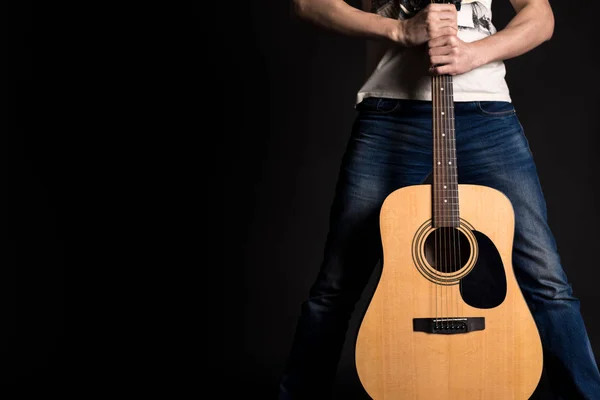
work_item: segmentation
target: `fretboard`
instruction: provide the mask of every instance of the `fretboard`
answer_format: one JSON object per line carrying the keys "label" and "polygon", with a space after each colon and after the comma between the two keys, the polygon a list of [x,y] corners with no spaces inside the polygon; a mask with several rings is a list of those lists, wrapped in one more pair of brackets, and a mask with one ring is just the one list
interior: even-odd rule
{"label": "fretboard", "polygon": [[457,227],[460,223],[458,189],[456,156],[453,82],[451,76],[432,76],[433,133],[433,184],[432,188],[433,212],[433,227]]}

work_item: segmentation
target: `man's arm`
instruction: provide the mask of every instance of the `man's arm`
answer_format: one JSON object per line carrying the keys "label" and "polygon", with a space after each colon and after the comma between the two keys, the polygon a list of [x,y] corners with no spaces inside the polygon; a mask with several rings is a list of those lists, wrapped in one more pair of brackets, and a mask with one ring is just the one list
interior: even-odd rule
{"label": "man's arm", "polygon": [[[294,9],[297,15],[322,27],[344,34],[394,43],[403,46],[414,46],[422,44],[435,37],[446,35],[456,35],[457,29],[456,9],[454,5],[444,4],[430,4],[413,18],[405,21],[389,18],[351,6],[343,0],[294,0]],[[370,7],[370,1],[363,0],[362,5],[363,9]]]}
{"label": "man's arm", "polygon": [[298,16],[314,23],[324,28],[332,30],[345,35],[356,36],[371,39],[395,42],[400,41],[400,35],[398,21],[368,12],[366,8],[370,6],[366,1],[362,3],[363,11],[350,5],[343,0],[294,0],[294,10]]}
{"label": "man's arm", "polygon": [[511,21],[507,24],[505,28],[490,36],[476,43],[483,63],[509,59],[523,54],[535,48],[552,37],[554,29],[554,16],[548,0],[509,0],[516,12],[516,14]]}
{"label": "man's arm", "polygon": [[439,66],[432,68],[432,74],[446,74],[455,75],[464,73],[485,64],[495,61],[510,59],[528,52],[551,38],[554,30],[554,16],[548,0],[509,0],[517,13],[506,26],[505,28],[483,39],[466,44],[455,36],[450,35],[433,39],[429,43],[430,64]]}

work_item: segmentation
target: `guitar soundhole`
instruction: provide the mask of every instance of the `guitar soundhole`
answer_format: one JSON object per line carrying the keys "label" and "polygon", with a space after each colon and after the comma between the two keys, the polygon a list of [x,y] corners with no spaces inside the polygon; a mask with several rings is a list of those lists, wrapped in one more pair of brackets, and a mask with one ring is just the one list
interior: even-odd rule
{"label": "guitar soundhole", "polygon": [[430,266],[440,273],[455,273],[464,267],[470,258],[471,254],[471,249],[469,240],[462,231],[453,227],[439,227],[430,232],[425,241],[424,246],[424,251],[425,257]]}

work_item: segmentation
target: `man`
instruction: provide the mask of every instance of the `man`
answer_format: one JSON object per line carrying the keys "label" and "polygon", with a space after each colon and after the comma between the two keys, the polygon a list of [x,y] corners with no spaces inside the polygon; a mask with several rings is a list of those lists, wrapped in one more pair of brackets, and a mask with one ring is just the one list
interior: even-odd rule
{"label": "man", "polygon": [[460,183],[480,184],[500,190],[511,200],[515,216],[513,266],[519,284],[539,330],[544,351],[544,360],[554,392],[561,399],[600,400],[600,375],[579,309],[579,301],[574,295],[562,268],[555,241],[547,222],[546,205],[530,149],[512,103],[505,77],[504,60],[524,54],[550,39],[553,33],[554,19],[548,0],[510,0],[517,13],[504,29],[497,31],[491,21],[491,0],[463,1],[459,12],[452,4],[431,4],[418,0],[377,0],[360,10],[340,0],[295,0],[298,15],[323,27],[348,35],[370,39],[385,46],[385,52],[357,95],[357,116],[342,164],[330,218],[330,227],[320,272],[303,304],[287,366],[280,384],[280,399],[314,399],[329,398],[350,317],[375,266],[382,256],[378,222],[379,211],[386,196],[399,187],[423,183],[432,170],[431,97],[431,75],[453,75],[458,173]]}

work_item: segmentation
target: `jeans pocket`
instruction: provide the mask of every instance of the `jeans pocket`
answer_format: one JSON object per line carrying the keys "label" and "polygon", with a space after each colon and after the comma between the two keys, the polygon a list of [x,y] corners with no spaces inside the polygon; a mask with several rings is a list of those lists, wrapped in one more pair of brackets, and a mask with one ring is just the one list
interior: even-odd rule
{"label": "jeans pocket", "polygon": [[392,113],[400,108],[401,103],[400,99],[387,98],[375,97],[368,97],[359,103],[357,107],[358,110],[364,112],[368,112],[380,114],[387,114]]}
{"label": "jeans pocket", "polygon": [[480,114],[491,117],[500,117],[511,116],[516,113],[513,103],[505,101],[476,101],[477,109]]}

